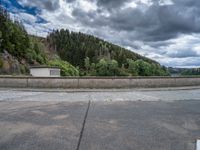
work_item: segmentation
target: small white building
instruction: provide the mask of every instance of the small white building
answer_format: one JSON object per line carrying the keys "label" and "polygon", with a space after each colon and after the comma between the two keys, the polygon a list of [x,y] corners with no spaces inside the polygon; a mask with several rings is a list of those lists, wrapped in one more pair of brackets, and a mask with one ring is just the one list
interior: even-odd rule
{"label": "small white building", "polygon": [[30,67],[30,74],[34,77],[60,77],[60,68],[56,67],[40,66],[34,66]]}

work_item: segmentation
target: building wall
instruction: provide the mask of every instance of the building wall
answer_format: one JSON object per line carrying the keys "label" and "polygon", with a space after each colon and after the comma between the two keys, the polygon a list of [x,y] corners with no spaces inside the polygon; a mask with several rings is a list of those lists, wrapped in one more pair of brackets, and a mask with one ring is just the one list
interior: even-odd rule
{"label": "building wall", "polygon": [[31,68],[30,70],[30,74],[35,77],[49,77],[50,76],[49,71],[49,69],[47,68]]}
{"label": "building wall", "polygon": [[95,89],[102,88],[147,88],[172,87],[193,86],[200,86],[200,78],[188,77],[187,78],[183,77],[151,77],[127,78],[99,78],[91,77],[89,78],[81,77],[55,78],[41,77],[0,77],[0,87],[16,87],[22,88],[26,87],[31,88],[97,88]]}
{"label": "building wall", "polygon": [[[34,77],[60,77],[60,69],[48,68],[31,68],[30,70],[30,74]],[[52,71],[56,71],[58,73],[53,75],[49,73]]]}

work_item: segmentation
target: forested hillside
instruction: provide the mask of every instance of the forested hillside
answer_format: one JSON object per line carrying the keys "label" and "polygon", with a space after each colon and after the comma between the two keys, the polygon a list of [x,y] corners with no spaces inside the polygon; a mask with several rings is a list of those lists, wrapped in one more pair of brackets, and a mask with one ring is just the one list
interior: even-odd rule
{"label": "forested hillside", "polygon": [[0,74],[28,74],[29,72],[29,66],[38,65],[58,66],[63,69],[62,70],[62,75],[69,75],[67,76],[79,75],[79,73],[77,69],[67,62],[66,61],[62,61],[59,57],[53,58],[47,57],[49,56],[44,43],[45,39],[32,36],[28,35],[28,34],[23,25],[20,21],[12,20],[10,18],[9,14],[5,9],[0,6]]}
{"label": "forested hillside", "polygon": [[169,67],[168,70],[172,76],[200,76],[200,68],[175,68]]}
{"label": "forested hillside", "polygon": [[39,63],[41,64],[46,63],[46,59],[44,55],[40,49],[39,48],[39,44],[37,40],[30,37],[26,31],[22,23],[19,21],[14,20],[14,21],[11,20],[8,12],[1,7],[0,8],[0,52],[2,53],[6,51],[11,54],[19,60],[23,60],[24,59],[29,61],[29,63],[34,64],[35,61],[35,63]]}
{"label": "forested hillside", "polygon": [[158,63],[150,59],[141,56],[135,53],[116,45],[110,43],[93,36],[80,33],[72,32],[63,29],[59,31],[57,30],[49,34],[46,38],[42,38],[28,35],[28,34],[23,25],[20,21],[12,21],[9,16],[9,13],[4,9],[0,6],[0,74],[28,74],[29,70],[29,66],[36,65],[40,65],[57,66],[61,68],[61,74],[64,76],[111,76],[159,76],[168,75],[168,72],[165,67],[162,66]]}
{"label": "forested hillside", "polygon": [[184,69],[181,73],[181,75],[186,76],[200,76],[200,68],[193,68],[191,69]]}
{"label": "forested hillside", "polygon": [[110,43],[96,37],[89,35],[81,33],[71,32],[68,30],[61,29],[61,31],[57,30],[51,33],[47,36],[47,40],[48,46],[52,51],[56,51],[62,59],[67,61],[71,63],[71,64],[80,68],[82,75],[96,75],[100,76],[127,75],[154,76],[158,75],[169,75],[165,67],[160,66],[159,63],[135,53],[131,51],[116,45]]}
{"label": "forested hillside", "polygon": [[45,56],[39,48],[37,42],[30,38],[25,29],[22,23],[18,21],[12,21],[7,11],[0,7],[0,62],[1,72],[4,73],[23,73],[27,72],[28,68],[27,69],[27,64],[45,64],[47,61]]}

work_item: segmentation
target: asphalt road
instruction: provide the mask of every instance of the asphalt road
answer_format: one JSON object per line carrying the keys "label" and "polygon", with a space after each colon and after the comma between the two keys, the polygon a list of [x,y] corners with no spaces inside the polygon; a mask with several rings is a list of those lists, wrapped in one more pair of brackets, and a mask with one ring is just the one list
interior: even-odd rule
{"label": "asphalt road", "polygon": [[[81,90],[77,91],[71,90],[66,91],[62,90],[58,90],[22,89],[0,89],[0,150],[78,150],[131,150],[135,149],[140,150],[196,150],[196,141],[200,136],[200,88],[192,88],[154,89],[138,89],[116,90]],[[90,106],[88,101],[91,101]]]}

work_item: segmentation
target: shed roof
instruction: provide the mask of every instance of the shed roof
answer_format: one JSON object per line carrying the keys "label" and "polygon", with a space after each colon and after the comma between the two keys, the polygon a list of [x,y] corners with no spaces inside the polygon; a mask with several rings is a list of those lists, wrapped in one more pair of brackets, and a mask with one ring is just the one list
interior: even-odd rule
{"label": "shed roof", "polygon": [[32,66],[28,67],[31,69],[38,68],[44,68],[55,69],[59,69],[61,68],[54,66],[56,67],[46,66]]}

